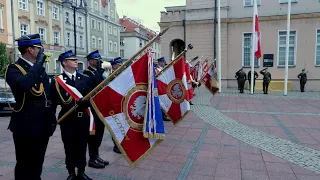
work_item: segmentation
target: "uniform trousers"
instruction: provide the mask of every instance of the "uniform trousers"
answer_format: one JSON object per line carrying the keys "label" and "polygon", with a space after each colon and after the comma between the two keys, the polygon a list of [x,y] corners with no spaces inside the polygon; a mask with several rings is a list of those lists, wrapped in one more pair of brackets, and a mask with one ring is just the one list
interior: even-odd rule
{"label": "uniform trousers", "polygon": [[[248,79],[249,83],[249,90],[251,87],[251,81],[252,80]],[[253,93],[255,90],[255,81],[257,80],[254,80],[253,87]],[[251,90],[250,89],[250,91],[251,91]]]}
{"label": "uniform trousers", "polygon": [[62,140],[64,144],[64,146],[66,157],[65,164],[66,162],[66,167],[68,170],[72,170],[77,167],[79,172],[83,172],[85,171],[86,161],[86,151],[89,137],[84,135],[82,136],[76,136],[64,135],[62,132]]}
{"label": "uniform trousers", "polygon": [[263,80],[263,89],[264,93],[268,93],[268,89],[270,81],[268,80]]}
{"label": "uniform trousers", "polygon": [[301,92],[303,92],[305,87],[305,85],[307,81],[306,79],[300,79],[300,88]]}
{"label": "uniform trousers", "polygon": [[101,144],[103,138],[104,132],[105,127],[103,123],[99,120],[100,121],[95,121],[95,135],[90,135],[88,139],[88,147],[90,159],[94,159],[93,160],[97,158],[99,154],[99,148]]}
{"label": "uniform trousers", "polygon": [[244,90],[245,80],[243,79],[239,79],[240,92],[243,92]]}
{"label": "uniform trousers", "polygon": [[13,134],[13,138],[15,147],[16,161],[17,162],[15,168],[14,172],[15,176],[15,180],[41,180],[41,176],[44,159],[49,139],[49,136],[39,136],[23,135]]}

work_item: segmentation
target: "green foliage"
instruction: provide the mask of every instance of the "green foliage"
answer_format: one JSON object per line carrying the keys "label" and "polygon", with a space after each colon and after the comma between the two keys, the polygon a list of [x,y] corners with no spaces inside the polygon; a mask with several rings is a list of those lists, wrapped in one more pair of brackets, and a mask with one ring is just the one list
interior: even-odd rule
{"label": "green foliage", "polygon": [[6,67],[9,63],[10,65],[10,59],[6,54],[6,44],[5,44],[1,42],[0,43],[0,77],[4,77],[5,71],[6,71]]}

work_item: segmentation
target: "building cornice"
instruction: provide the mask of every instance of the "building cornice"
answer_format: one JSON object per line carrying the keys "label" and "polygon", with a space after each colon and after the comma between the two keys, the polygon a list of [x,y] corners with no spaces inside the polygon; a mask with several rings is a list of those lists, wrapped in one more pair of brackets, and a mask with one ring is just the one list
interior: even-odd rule
{"label": "building cornice", "polygon": [[[296,19],[305,19],[320,18],[320,13],[316,12],[317,13],[313,13],[295,14],[291,14],[291,20]],[[252,22],[252,17],[247,17],[245,18],[221,18],[221,22],[224,23],[243,23]],[[287,19],[287,15],[275,15],[271,16],[259,16],[259,22],[266,21],[276,21],[285,20]],[[213,23],[213,19],[205,19],[201,20],[188,20],[186,21],[186,25],[197,24],[208,24]],[[168,27],[169,25],[176,26],[182,26],[182,21],[173,21],[171,22],[158,22],[159,26],[162,27]]]}

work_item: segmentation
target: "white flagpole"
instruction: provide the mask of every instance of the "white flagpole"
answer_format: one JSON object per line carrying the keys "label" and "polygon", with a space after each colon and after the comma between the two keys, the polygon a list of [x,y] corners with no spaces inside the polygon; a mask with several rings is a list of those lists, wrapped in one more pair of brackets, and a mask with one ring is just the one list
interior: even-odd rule
{"label": "white flagpole", "polygon": [[220,14],[221,16],[220,8],[221,10],[220,4],[220,0],[217,0],[217,13],[218,29],[218,57],[218,76],[219,90],[220,94],[222,92],[221,89],[222,89],[221,86],[221,18]]}
{"label": "white flagpole", "polygon": [[287,26],[286,43],[286,48],[285,65],[285,75],[284,94],[285,96],[287,95],[287,91],[288,75],[288,69],[289,53],[289,45],[290,27],[291,5],[291,0],[288,0],[288,7],[287,22]]}
{"label": "white flagpole", "polygon": [[252,48],[251,55],[251,63],[250,61],[251,67],[251,80],[250,85],[251,83],[250,88],[250,94],[253,94],[254,72],[254,67],[255,51],[255,47],[257,46],[256,42],[256,38],[255,27],[256,26],[255,17],[257,13],[256,10],[256,0],[253,0],[253,19],[252,36],[252,46],[251,50]]}

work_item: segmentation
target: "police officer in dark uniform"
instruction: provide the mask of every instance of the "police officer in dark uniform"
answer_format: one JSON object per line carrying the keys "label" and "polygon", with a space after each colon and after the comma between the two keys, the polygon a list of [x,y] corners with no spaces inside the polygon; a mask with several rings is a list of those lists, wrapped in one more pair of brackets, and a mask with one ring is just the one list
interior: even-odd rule
{"label": "police officer in dark uniform", "polygon": [[298,77],[300,80],[300,88],[301,92],[304,92],[305,85],[307,81],[307,72],[306,74],[305,69],[301,70],[303,71],[298,75]]}
{"label": "police officer in dark uniform", "polygon": [[243,69],[239,69],[241,70],[237,73],[238,82],[239,82],[240,93],[243,93],[244,89],[244,87],[246,79],[246,73],[243,72]]}
{"label": "police officer in dark uniform", "polygon": [[240,88],[239,77],[238,77],[241,70],[242,72],[242,68],[236,72],[235,75],[236,80],[237,78],[238,90],[240,90]]}
{"label": "police officer in dark uniform", "polygon": [[[55,80],[56,88],[56,99],[61,106],[61,110],[59,114],[59,118],[63,116],[66,113],[77,103],[78,107],[60,123],[61,134],[66,156],[66,167],[69,173],[67,180],[92,180],[85,174],[86,158],[86,154],[87,144],[89,136],[90,118],[86,110],[90,105],[89,100],[83,100],[75,101],[67,92],[62,86],[58,84],[57,80]],[[60,55],[58,59],[63,67],[65,71],[59,77],[63,78],[63,81],[67,84],[75,88],[84,96],[90,92],[93,88],[90,76],[85,75],[77,72],[76,70],[78,66],[77,59],[71,50]],[[77,168],[78,172],[77,177],[75,173],[75,168]]]}
{"label": "police officer in dark uniform", "polygon": [[268,90],[269,84],[271,80],[271,75],[268,71],[268,68],[266,68],[260,71],[260,72],[263,76],[263,88],[264,94],[268,94]]}
{"label": "police officer in dark uniform", "polygon": [[[254,73],[254,78],[253,89],[253,93],[255,90],[255,82],[258,77],[258,74],[255,70]],[[251,87],[251,69],[248,73],[248,78],[250,88],[249,86],[250,89]]]}
{"label": "police officer in dark uniform", "polygon": [[14,107],[8,129],[12,130],[15,149],[16,158],[15,175],[15,180],[23,180],[28,179],[37,180],[41,180],[42,167],[49,138],[55,130],[56,126],[55,106],[52,103],[52,91],[50,82],[43,66],[46,56],[44,55],[39,34],[33,34],[31,35],[26,35],[16,40],[18,43],[18,48],[21,54],[21,56],[16,63],[8,66],[6,74],[6,80],[11,89],[16,101],[16,105]]}
{"label": "police officer in dark uniform", "polygon": [[[98,168],[104,168],[107,164],[108,166],[109,162],[104,160],[99,157],[99,148],[101,144],[103,138],[104,132],[105,127],[103,123],[99,118],[97,114],[93,111],[95,126],[95,135],[93,135],[89,136],[88,146],[89,154],[90,159],[88,165],[89,167]],[[84,71],[84,74],[88,75],[93,81],[93,87],[95,87],[101,83],[104,79],[103,77],[104,69],[101,68],[101,56],[98,50],[95,51],[90,53],[87,57],[89,67]]]}

